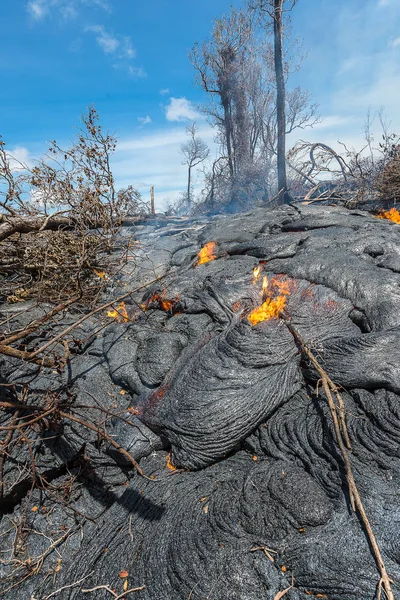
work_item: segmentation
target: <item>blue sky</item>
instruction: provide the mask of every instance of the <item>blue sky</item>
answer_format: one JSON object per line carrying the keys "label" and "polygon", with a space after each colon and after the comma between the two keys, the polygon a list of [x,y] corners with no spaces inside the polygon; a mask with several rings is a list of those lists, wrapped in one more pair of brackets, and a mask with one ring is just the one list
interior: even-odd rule
{"label": "blue sky", "polygon": [[[194,118],[204,139],[212,144],[213,132],[196,110],[196,104],[203,99],[202,92],[193,85],[194,74],[186,54],[194,42],[204,40],[211,30],[212,20],[229,11],[230,5],[241,7],[241,0],[53,0],[14,0],[2,3],[0,10],[2,29],[2,50],[0,58],[0,131],[10,150],[28,162],[46,150],[46,140],[54,139],[65,144],[72,138],[80,116],[89,103],[94,103],[100,114],[103,126],[118,135],[119,145],[113,162],[117,183],[121,186],[135,184],[145,193],[150,184],[155,184],[157,207],[162,211],[168,199],[173,201],[185,187],[185,169],[181,164],[180,145],[185,139],[185,126]],[[312,130],[301,131],[301,138],[335,145],[339,139],[356,148],[362,145],[362,130],[368,108],[373,111],[384,105],[387,119],[400,134],[400,0],[299,0],[292,14],[293,33],[302,39],[309,56],[291,82],[310,91],[324,120]]]}

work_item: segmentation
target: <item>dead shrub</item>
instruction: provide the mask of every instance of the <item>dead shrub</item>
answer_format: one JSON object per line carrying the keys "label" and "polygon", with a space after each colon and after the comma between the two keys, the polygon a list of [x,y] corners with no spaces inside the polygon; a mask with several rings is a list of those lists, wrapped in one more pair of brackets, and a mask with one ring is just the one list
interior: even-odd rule
{"label": "dead shrub", "polygon": [[[132,186],[117,191],[110,164],[111,156],[117,146],[115,137],[102,131],[98,115],[94,107],[89,107],[87,114],[83,116],[83,124],[70,148],[64,149],[56,141],[52,141],[47,155],[41,159],[31,168],[18,162],[6,152],[4,142],[0,141],[0,284],[3,297],[15,302],[31,297],[40,301],[61,302],[79,294],[82,302],[91,301],[101,289],[105,279],[97,274],[112,270],[116,261],[109,259],[116,248],[116,238],[120,225],[126,218],[148,213],[148,207],[139,194]],[[118,248],[121,258],[124,252],[119,241]]]}
{"label": "dead shrub", "polygon": [[376,179],[376,186],[383,204],[398,203],[400,200],[400,145],[394,145],[390,152],[390,155]]}

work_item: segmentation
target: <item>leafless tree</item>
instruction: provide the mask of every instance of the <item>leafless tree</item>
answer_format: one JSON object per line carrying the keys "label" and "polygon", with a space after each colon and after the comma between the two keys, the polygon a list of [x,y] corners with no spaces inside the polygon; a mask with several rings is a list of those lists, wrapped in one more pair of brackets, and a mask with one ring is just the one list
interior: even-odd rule
{"label": "leafless tree", "polygon": [[243,96],[245,91],[242,84],[242,74],[239,67],[244,64],[248,46],[251,38],[251,22],[245,12],[232,10],[230,16],[215,20],[211,38],[201,45],[196,44],[190,54],[191,60],[197,74],[197,82],[210,96],[210,103],[202,108],[219,130],[219,140],[226,150],[230,175],[233,177],[237,168],[237,154],[244,154],[244,135],[245,125],[242,121],[245,117]]}
{"label": "leafless tree", "polygon": [[193,123],[186,128],[186,132],[189,137],[188,141],[182,144],[180,150],[184,157],[182,164],[187,166],[188,170],[187,195],[187,204],[189,211],[191,207],[191,191],[192,169],[206,160],[209,155],[209,149],[206,143],[197,135],[198,131],[195,123]]}
{"label": "leafless tree", "polygon": [[[290,0],[288,8],[284,8],[285,0],[257,0],[250,3],[251,7],[269,16],[273,24],[274,54],[274,64],[276,91],[276,114],[277,136],[276,143],[277,151],[277,173],[279,196],[280,203],[284,203],[290,201],[290,196],[288,192],[286,169],[286,138],[287,128],[286,105],[286,88],[284,62],[283,41],[283,13],[291,10],[297,2],[297,0]],[[302,99],[297,93],[293,107],[294,109],[293,113],[296,113],[295,107],[296,101]],[[290,128],[295,122],[292,115]]]}
{"label": "leafless tree", "polygon": [[[264,34],[268,28],[264,14],[256,0],[256,4],[240,11],[231,10],[228,15],[216,20],[210,39],[202,44],[196,44],[189,56],[197,74],[196,81],[208,95],[208,102],[201,108],[217,131],[216,140],[220,145],[220,157],[209,179],[209,197],[214,201],[218,192],[220,203],[242,205],[267,199],[276,185],[275,167],[277,159],[278,130],[277,125],[276,83],[273,40]],[[299,127],[303,128],[315,122],[316,106],[311,104],[307,93],[297,88],[287,92],[285,97],[287,116],[284,132],[288,133]],[[285,54],[283,66],[284,84],[293,67]]]}
{"label": "leafless tree", "polygon": [[[309,142],[301,140],[288,152],[287,161],[290,170],[297,178],[297,182],[301,181],[307,185],[303,190],[304,199],[311,202],[336,201],[351,207],[356,206],[387,207],[400,199],[400,154],[399,136],[391,131],[381,110],[373,116],[368,112],[364,130],[364,140],[358,149],[349,147],[344,142],[339,142],[340,149],[335,149],[322,142]],[[372,129],[372,122],[378,120],[380,131],[379,142],[376,142]]]}

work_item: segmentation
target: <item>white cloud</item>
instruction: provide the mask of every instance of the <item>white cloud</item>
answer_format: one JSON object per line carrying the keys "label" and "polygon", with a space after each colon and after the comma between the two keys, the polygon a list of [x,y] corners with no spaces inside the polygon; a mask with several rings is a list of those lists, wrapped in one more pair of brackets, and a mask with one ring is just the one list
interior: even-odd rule
{"label": "white cloud", "polygon": [[105,0],[29,0],[26,6],[27,11],[34,20],[39,21],[43,20],[46,16],[50,16],[54,11],[60,14],[63,19],[72,19],[77,17],[79,13],[79,8],[84,5],[91,6],[95,6],[109,12],[111,11],[110,4]]}
{"label": "white cloud", "polygon": [[400,94],[400,66],[396,60],[392,60],[389,56],[385,56],[386,60],[380,64],[380,68],[375,69],[375,71],[371,70],[368,79],[364,78],[349,80],[346,85],[340,88],[334,93],[333,100],[333,108],[341,112],[348,112],[357,113],[365,118],[367,110],[373,112],[378,110],[383,106],[389,119],[393,119],[395,123],[395,127],[399,129],[400,121],[398,110],[398,98]]}
{"label": "white cloud", "polygon": [[90,5],[91,4],[99,7],[107,12],[111,12],[112,10],[110,3],[106,0],[82,0],[80,1],[84,4]]}
{"label": "white cloud", "polygon": [[343,60],[340,67],[337,72],[337,75],[341,75],[345,74],[349,71],[356,70],[354,69],[360,68],[359,67],[362,62],[362,57],[355,56],[357,57],[346,58],[348,59]]}
{"label": "white cloud", "polygon": [[[398,58],[398,48],[400,48],[400,14],[396,8],[400,0],[392,0],[378,3],[378,0],[365,0],[364,9],[359,2],[339,3],[329,26],[329,36],[320,35],[316,44],[312,45],[307,63],[308,72],[302,75],[301,85],[311,89],[312,94],[320,105],[319,112],[323,115],[329,115],[321,123],[303,132],[294,132],[294,138],[301,137],[310,141],[318,141],[334,144],[338,138],[350,146],[361,148],[364,144],[365,123],[368,110],[372,116],[383,105],[387,119],[392,122],[393,131],[400,132],[400,116],[398,108],[398,98],[400,94],[400,64]],[[377,119],[374,125],[378,136],[379,125]],[[323,21],[320,16],[319,27]],[[290,142],[296,141],[291,137]]]}
{"label": "white cloud", "polygon": [[145,71],[142,67],[137,67],[130,65],[129,65],[127,69],[128,74],[133,78],[143,78],[147,76],[147,75]]}
{"label": "white cloud", "polygon": [[98,44],[106,54],[114,54],[118,48],[120,44],[119,40],[106,32],[104,26],[100,25],[95,25],[86,27],[85,31],[93,32],[98,34],[96,40]]}
{"label": "white cloud", "polygon": [[197,111],[195,109],[192,103],[184,97],[178,98],[171,97],[169,103],[166,107],[166,117],[168,121],[179,121],[192,120],[196,119],[201,118],[201,114]]}
{"label": "white cloud", "polygon": [[31,168],[33,165],[33,160],[31,155],[29,151],[26,147],[21,146],[17,146],[7,151],[7,154],[9,161],[10,166],[13,171],[24,170],[25,167]]}
{"label": "white cloud", "polygon": [[123,38],[122,46],[122,50],[123,56],[127,58],[132,59],[135,57],[136,53],[135,49],[132,47],[132,43],[130,38],[131,37],[127,36]]}
{"label": "white cloud", "polygon": [[112,35],[106,31],[104,25],[93,25],[85,28],[85,32],[91,32],[96,34],[96,41],[105,54],[110,56],[113,60],[112,66],[116,69],[126,72],[130,77],[135,78],[145,77],[146,74],[143,68],[132,65],[131,61],[135,58],[136,52],[132,45],[131,37],[127,36],[119,36]]}
{"label": "white cloud", "polygon": [[[185,166],[181,165],[182,157],[180,153],[180,145],[187,140],[187,136],[184,125],[178,126],[166,125],[165,129],[153,131],[142,130],[140,135],[123,139],[117,144],[117,149],[112,159],[112,167],[118,187],[125,187],[131,184],[137,187],[144,196],[148,196],[150,184],[155,186],[156,209],[161,212],[166,209],[167,202],[177,200],[187,184],[187,170]],[[215,133],[211,127],[205,124],[199,128],[199,134],[202,139],[207,142],[215,154],[215,147],[213,140]],[[197,191],[201,188],[201,177],[194,184]]]}
{"label": "white cloud", "polygon": [[77,17],[78,16],[78,12],[76,8],[73,4],[68,4],[70,5],[61,6],[59,10],[62,16],[65,20],[73,19]]}
{"label": "white cloud", "polygon": [[138,121],[143,125],[144,125],[148,124],[152,122],[152,120],[148,114],[147,116],[143,117],[138,117]]}
{"label": "white cloud", "polygon": [[129,64],[129,62],[121,60],[123,61],[115,62],[112,65],[114,69],[122,71],[128,74],[129,77],[133,79],[142,78],[147,77],[147,73],[145,71],[142,67],[137,67],[133,65]]}
{"label": "white cloud", "polygon": [[337,129],[348,125],[353,122],[353,117],[349,116],[337,115],[328,115],[330,116],[323,117],[321,122],[317,123],[312,128],[316,130],[327,129]]}
{"label": "white cloud", "polygon": [[161,88],[159,92],[160,94],[161,95],[165,95],[169,94],[170,91],[169,88],[162,88],[162,90]]}
{"label": "white cloud", "polygon": [[28,1],[27,7],[28,13],[32,16],[34,20],[39,21],[43,19],[47,11],[47,8],[45,4],[40,0],[33,0],[29,2]]}

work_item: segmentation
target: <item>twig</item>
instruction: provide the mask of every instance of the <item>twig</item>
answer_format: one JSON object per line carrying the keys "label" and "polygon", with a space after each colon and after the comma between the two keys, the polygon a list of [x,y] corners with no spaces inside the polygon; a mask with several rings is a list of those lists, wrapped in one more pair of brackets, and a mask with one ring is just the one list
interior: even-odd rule
{"label": "twig", "polygon": [[52,597],[56,595],[60,592],[66,589],[74,587],[78,585],[84,581],[86,579],[91,576],[90,574],[71,584],[67,585],[64,586],[56,590],[42,599],[43,600],[48,600]]}
{"label": "twig", "polygon": [[[20,427],[24,427],[29,426],[41,420],[57,410],[57,406],[56,408],[55,406],[43,412],[39,415],[29,421],[22,423],[21,423],[14,425],[13,424],[6,426],[0,426],[0,431],[4,430],[7,431],[14,429],[19,429]],[[31,408],[28,406],[24,408]]]}
{"label": "twig", "polygon": [[342,421],[338,418],[337,409],[332,396],[332,392],[337,396],[337,387],[332,381],[327,374],[305,342],[298,331],[292,324],[286,315],[282,315],[283,320],[304,353],[308,357],[320,376],[332,417],[336,439],[339,447],[344,464],[349,492],[353,510],[357,509],[366,531],[378,569],[381,575],[380,586],[384,588],[387,600],[395,600],[391,587],[392,581],[387,572],[378,544],[363,505],[354,477],[350,457],[345,442],[346,436],[345,417],[343,409],[339,404],[339,410],[342,414]]}
{"label": "twig", "polygon": [[141,476],[148,480],[152,482],[156,480],[147,476],[132,456],[109,435],[105,431],[86,421],[69,413],[59,411],[59,415],[64,418],[71,420],[78,423],[83,426],[95,432],[116,448],[125,458],[127,458]]}
{"label": "twig", "polygon": [[30,311],[34,309],[33,308],[32,306],[28,306],[28,307],[14,313],[11,313],[11,315],[7,317],[2,321],[0,322],[0,326],[1,328],[4,324],[5,325],[17,317]]}
{"label": "twig", "polygon": [[269,199],[264,203],[262,204],[266,205],[270,205],[271,204],[283,193],[284,189],[285,188],[283,188],[279,190],[273,197]]}
{"label": "twig", "polygon": [[21,351],[6,345],[2,344],[0,346],[0,353],[16,358],[18,358],[24,361],[32,362],[41,366],[49,367],[49,368],[54,366],[54,360],[46,358],[36,358],[37,353],[32,353],[25,351]]}
{"label": "twig", "polygon": [[14,583],[2,592],[4,595],[12,589],[20,585],[27,579],[34,575],[38,574],[41,568],[46,557],[69,537],[69,536],[74,534],[79,529],[75,528],[73,529],[71,528],[62,536],[56,540],[51,543],[48,547],[39,557],[29,558],[25,561],[21,561],[15,559],[10,562],[16,563],[16,568],[21,567],[27,567],[29,564],[29,572]]}
{"label": "twig", "polygon": [[[3,475],[5,460],[7,454],[7,450],[10,443],[12,439],[15,429],[11,428],[8,431],[5,439],[2,445],[0,452],[0,502],[2,501],[4,494],[4,488]],[[17,410],[14,414],[11,423],[14,425],[18,419],[19,411]]]}
{"label": "twig", "polygon": [[[49,347],[60,340],[71,331],[93,315],[104,310],[109,307],[113,304],[121,301],[132,294],[137,292],[159,281],[167,275],[165,274],[149,282],[142,285],[135,289],[128,292],[113,300],[108,302],[93,310],[89,313],[85,315],[77,321],[63,331],[47,342],[39,349],[31,353],[29,360],[33,359],[43,352]],[[0,349],[1,352],[1,346]]]}
{"label": "twig", "polygon": [[48,215],[38,231],[40,232],[45,231],[51,219],[61,214],[65,214],[65,213],[69,212],[69,209],[65,210],[64,210],[53,213]]}
{"label": "twig", "polygon": [[0,349],[2,345],[8,345],[18,340],[23,338],[32,333],[42,325],[44,324],[57,314],[61,312],[78,300],[79,300],[80,296],[76,296],[65,302],[60,304],[55,307],[47,313],[42,317],[33,321],[29,324],[22,330],[17,333],[11,335],[7,337],[0,341]]}
{"label": "twig", "polygon": [[195,589],[198,585],[198,581],[193,587],[190,592],[188,597],[187,600],[191,600],[193,594]]}
{"label": "twig", "polygon": [[265,554],[265,555],[271,562],[275,562],[273,557],[271,553],[277,554],[277,552],[265,546],[259,546],[257,547],[251,548],[250,552],[261,551]]}
{"label": "twig", "polygon": [[82,593],[89,593],[94,592],[100,589],[104,589],[110,593],[111,594],[112,594],[115,599],[116,600],[118,600],[122,598],[129,593],[139,591],[145,589],[145,585],[127,590],[121,594],[119,594],[119,595],[115,592],[107,585],[98,585],[93,588],[87,589],[81,589]]}
{"label": "twig", "polygon": [[280,591],[275,595],[273,600],[280,600],[284,596],[291,590],[289,589],[293,589],[294,585],[294,577],[292,574],[292,582],[290,586],[284,590]]}
{"label": "twig", "polygon": [[[167,274],[166,272],[165,274],[132,290],[113,300],[104,304],[88,313],[61,332],[43,345],[43,346],[32,352],[18,350],[4,343],[4,341],[0,343],[0,353],[20,359],[24,361],[32,362],[41,366],[52,368],[55,365],[56,361],[45,357],[39,358],[38,356],[51,346],[59,341],[74,329],[86,320],[95,314],[104,310],[115,303],[121,301],[132,294],[137,292],[163,279]],[[15,336],[11,336],[15,340]]]}
{"label": "twig", "polygon": [[22,426],[17,426],[18,431],[26,443],[28,447],[28,450],[31,461],[32,482],[31,487],[31,491],[32,491],[36,484],[37,475],[36,474],[36,467],[35,463],[33,450],[32,445],[29,439],[25,434],[22,429]]}

